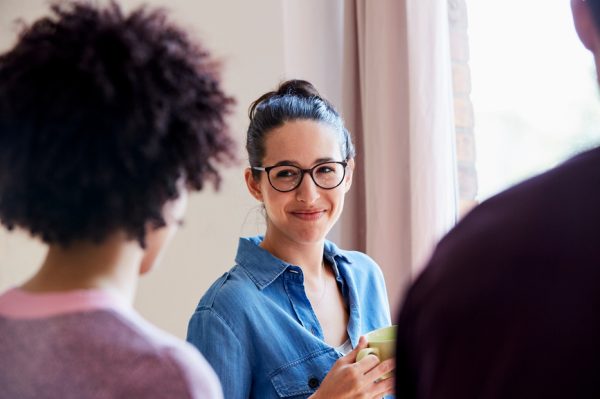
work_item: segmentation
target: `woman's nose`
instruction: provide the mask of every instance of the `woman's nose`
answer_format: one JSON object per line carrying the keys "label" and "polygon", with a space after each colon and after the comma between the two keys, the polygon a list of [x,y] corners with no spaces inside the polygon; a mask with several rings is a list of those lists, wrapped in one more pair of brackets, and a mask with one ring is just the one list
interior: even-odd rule
{"label": "woman's nose", "polygon": [[319,192],[319,188],[314,182],[312,178],[309,173],[305,173],[302,180],[300,184],[296,190],[296,200],[307,203],[312,203],[317,200],[320,196]]}

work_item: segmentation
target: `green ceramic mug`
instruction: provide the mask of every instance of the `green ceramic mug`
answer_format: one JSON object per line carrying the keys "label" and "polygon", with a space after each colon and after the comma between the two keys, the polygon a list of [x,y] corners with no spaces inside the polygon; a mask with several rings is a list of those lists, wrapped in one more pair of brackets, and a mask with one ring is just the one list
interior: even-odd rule
{"label": "green ceramic mug", "polygon": [[[370,332],[365,335],[368,342],[368,347],[361,350],[357,356],[357,362],[361,360],[367,355],[372,354],[376,356],[381,361],[395,357],[395,350],[397,326],[392,326],[381,328]],[[393,372],[389,372],[382,376],[379,380],[390,378],[393,374]]]}

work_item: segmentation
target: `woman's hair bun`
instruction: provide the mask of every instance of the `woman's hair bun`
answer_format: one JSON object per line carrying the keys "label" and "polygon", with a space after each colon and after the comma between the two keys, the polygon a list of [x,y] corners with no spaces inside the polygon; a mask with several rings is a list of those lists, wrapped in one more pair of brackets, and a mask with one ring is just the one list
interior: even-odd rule
{"label": "woman's hair bun", "polygon": [[293,95],[303,97],[320,97],[320,95],[316,88],[308,81],[295,79],[296,80],[289,80],[282,83],[280,85],[276,92],[277,95]]}
{"label": "woman's hair bun", "polygon": [[250,120],[253,120],[258,107],[262,104],[266,104],[270,100],[274,98],[280,98],[286,96],[291,96],[301,98],[312,98],[310,97],[321,99],[320,95],[316,88],[309,82],[304,80],[294,79],[282,82],[276,90],[265,93],[250,105],[248,113]]}

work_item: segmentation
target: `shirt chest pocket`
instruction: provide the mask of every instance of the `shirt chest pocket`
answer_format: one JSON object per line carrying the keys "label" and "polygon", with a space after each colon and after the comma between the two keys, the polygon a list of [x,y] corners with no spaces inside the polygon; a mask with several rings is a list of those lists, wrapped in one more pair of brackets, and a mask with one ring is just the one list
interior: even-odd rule
{"label": "shirt chest pocket", "polygon": [[337,352],[332,349],[326,349],[312,353],[278,368],[270,375],[271,381],[279,397],[284,398],[301,398],[309,396],[316,391],[332,366],[338,358]]}

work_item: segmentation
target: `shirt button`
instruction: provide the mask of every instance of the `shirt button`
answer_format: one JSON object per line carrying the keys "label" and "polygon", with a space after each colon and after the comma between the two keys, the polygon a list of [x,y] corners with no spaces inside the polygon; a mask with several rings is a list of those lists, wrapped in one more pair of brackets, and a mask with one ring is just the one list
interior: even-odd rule
{"label": "shirt button", "polygon": [[319,380],[315,377],[311,377],[308,381],[308,386],[312,389],[314,389],[318,387],[319,385]]}

